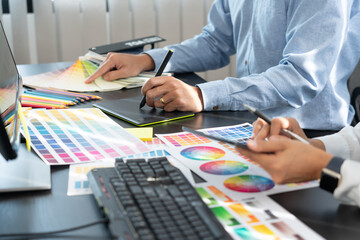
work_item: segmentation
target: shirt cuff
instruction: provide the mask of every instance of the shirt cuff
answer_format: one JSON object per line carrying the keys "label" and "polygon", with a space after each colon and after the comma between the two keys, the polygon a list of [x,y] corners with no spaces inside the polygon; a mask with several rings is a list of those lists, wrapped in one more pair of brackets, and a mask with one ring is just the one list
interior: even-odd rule
{"label": "shirt cuff", "polygon": [[317,139],[321,140],[324,144],[326,152],[327,152],[334,156],[340,156],[346,159],[350,158],[349,153],[349,147],[343,137],[339,134],[331,134],[333,135],[329,135],[317,138]]}
{"label": "shirt cuff", "polygon": [[[168,51],[169,50],[163,49],[153,49],[143,52],[144,53],[150,56],[153,60],[155,64],[155,67],[154,72],[157,72],[160,66]],[[166,68],[164,70],[166,73]]]}
{"label": "shirt cuff", "polygon": [[223,81],[224,80],[220,80],[216,81],[213,81],[195,85],[199,87],[202,93],[204,108],[205,111],[222,110],[226,110],[230,109],[230,105],[231,103],[230,99],[230,95],[227,90],[226,86]]}
{"label": "shirt cuff", "polygon": [[335,189],[334,193],[334,197],[341,202],[345,204],[354,205],[356,205],[360,207],[360,173],[359,175],[360,167],[360,163],[355,161],[349,160],[345,160],[341,167],[341,181],[337,188]]}

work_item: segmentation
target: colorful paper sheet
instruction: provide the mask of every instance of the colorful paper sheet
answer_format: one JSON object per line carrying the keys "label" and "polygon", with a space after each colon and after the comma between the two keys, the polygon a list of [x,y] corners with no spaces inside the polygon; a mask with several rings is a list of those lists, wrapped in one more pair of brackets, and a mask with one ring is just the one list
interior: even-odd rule
{"label": "colorful paper sheet", "polygon": [[[114,159],[107,161],[102,161],[93,163],[77,164],[70,165],[69,172],[68,185],[68,189],[67,194],[70,196],[89,194],[93,193],[92,192],[89,185],[87,174],[91,169],[96,168],[110,167],[114,167]],[[182,163],[171,157],[169,153],[164,150],[165,144],[157,138],[154,138],[150,141],[143,141],[149,148],[150,152],[141,153],[124,157],[124,159],[147,158],[158,157],[162,157],[166,156],[171,163],[181,171],[190,182],[191,184],[195,184],[189,169],[185,167]]]}
{"label": "colorful paper sheet", "polygon": [[288,212],[278,204],[268,197],[263,195],[255,196],[239,200],[232,199],[214,186],[208,183],[204,183],[202,184],[196,184],[195,188],[202,199],[212,211],[233,239],[244,239],[248,240],[265,239],[275,240],[282,239],[295,239],[300,240],[309,239],[314,240],[323,238],[296,218],[295,216]]}
{"label": "colorful paper sheet", "polygon": [[128,155],[149,152],[150,150],[146,145],[136,137],[129,133],[99,110],[94,108],[87,108],[85,109],[37,110],[30,110],[26,112],[27,121],[33,150],[41,157],[43,161],[50,165],[61,165],[90,162],[109,159],[111,160],[117,157],[123,157]]}
{"label": "colorful paper sheet", "polygon": [[114,81],[106,81],[101,77],[97,78],[94,82],[87,84],[84,81],[93,73],[97,70],[98,66],[91,62],[92,61],[78,59],[73,65],[66,69],[61,69],[46,73],[31,76],[23,77],[23,84],[30,87],[37,88],[49,88],[72,91],[82,92],[109,91],[118,90],[124,88],[128,88],[139,87],[143,85],[150,77],[146,77],[140,76],[116,80]]}
{"label": "colorful paper sheet", "polygon": [[[304,188],[314,187],[318,185],[317,181],[303,183],[280,185],[275,185],[269,174],[255,163],[238,153],[233,146],[190,133],[183,132],[181,133],[157,135],[168,146],[167,151],[173,156],[194,172],[211,184],[218,187],[221,191],[238,199],[244,198],[261,194],[273,194],[286,191],[296,190]],[[247,123],[233,126],[206,129],[201,130],[210,134],[240,142],[244,142],[251,137],[252,131],[252,125]]]}

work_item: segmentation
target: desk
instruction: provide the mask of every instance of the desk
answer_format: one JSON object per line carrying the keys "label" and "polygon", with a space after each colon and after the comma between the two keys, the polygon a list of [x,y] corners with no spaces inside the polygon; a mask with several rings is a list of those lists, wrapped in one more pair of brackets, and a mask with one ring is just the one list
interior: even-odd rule
{"label": "desk", "polygon": [[[68,166],[52,166],[52,189],[48,191],[41,191],[10,193],[0,194],[0,233],[38,232],[58,230],[80,225],[98,220],[101,216],[93,197],[88,195],[71,197],[67,197]],[[360,210],[356,207],[339,205],[330,194],[318,188],[310,189],[278,194],[270,197],[321,235],[327,239],[360,239]],[[181,131],[181,126],[196,128],[205,128],[236,124],[255,121],[255,117],[251,114],[246,112],[205,112],[197,114],[195,117],[162,124],[154,125],[154,133],[169,133]],[[88,228],[68,233],[66,239],[111,239],[105,224],[101,224]],[[73,63],[54,63],[50,64],[26,65],[19,66],[20,73],[24,76],[45,72],[71,65]],[[107,100],[112,100],[140,95],[140,88],[124,90],[96,94]],[[203,82],[201,78],[194,74],[176,74],[179,78],[192,85]],[[326,134],[326,131],[307,131],[309,135],[314,136]],[[125,122],[112,118],[125,128],[133,126]],[[88,102],[75,107],[91,107],[92,102]]]}

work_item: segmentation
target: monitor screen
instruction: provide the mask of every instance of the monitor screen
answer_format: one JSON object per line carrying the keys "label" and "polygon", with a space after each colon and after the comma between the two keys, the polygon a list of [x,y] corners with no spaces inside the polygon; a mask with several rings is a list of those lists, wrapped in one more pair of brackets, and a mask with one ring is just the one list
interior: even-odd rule
{"label": "monitor screen", "polygon": [[16,158],[17,154],[16,153],[19,142],[19,129],[18,108],[20,97],[20,92],[22,89],[21,79],[18,73],[16,65],[11,51],[1,22],[0,20],[0,121],[0,151],[5,159],[11,159]]}

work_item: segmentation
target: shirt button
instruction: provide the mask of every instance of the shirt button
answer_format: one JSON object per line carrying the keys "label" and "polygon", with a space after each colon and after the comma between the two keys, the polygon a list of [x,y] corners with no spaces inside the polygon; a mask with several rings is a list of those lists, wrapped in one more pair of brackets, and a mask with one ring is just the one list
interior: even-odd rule
{"label": "shirt button", "polygon": [[245,65],[247,65],[247,60],[245,60]]}
{"label": "shirt button", "polygon": [[213,109],[214,110],[218,110],[218,106],[214,106]]}

